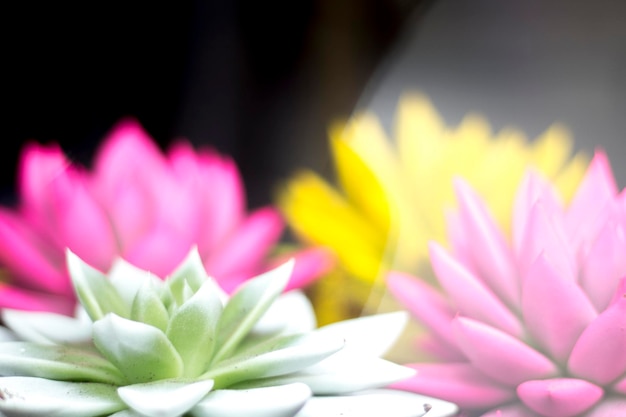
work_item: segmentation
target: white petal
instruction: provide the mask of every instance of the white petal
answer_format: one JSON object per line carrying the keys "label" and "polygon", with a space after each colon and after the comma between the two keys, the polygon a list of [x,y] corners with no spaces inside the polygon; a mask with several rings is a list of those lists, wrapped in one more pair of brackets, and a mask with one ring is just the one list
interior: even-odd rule
{"label": "white petal", "polygon": [[294,416],[311,396],[311,391],[306,385],[299,383],[280,386],[240,390],[218,390],[211,393],[190,412],[195,417],[211,417],[215,416],[224,417],[285,417]]}
{"label": "white petal", "polygon": [[42,343],[69,344],[76,344],[88,342],[91,338],[92,331],[91,326],[91,321],[85,316],[74,318],[53,313],[25,311],[6,309],[2,313],[2,319],[5,324],[13,330],[20,340]]}
{"label": "white petal", "polygon": [[187,412],[193,407],[204,397],[208,394],[213,386],[213,380],[206,380],[192,383],[176,381],[161,381],[145,384],[139,384],[121,387],[117,391],[120,397],[130,408],[147,417],[177,417]]}
{"label": "white petal", "polygon": [[0,379],[0,411],[7,417],[87,417],[107,415],[126,408],[119,399],[113,386],[106,384],[68,382],[26,377],[5,377]]}
{"label": "white petal", "polygon": [[300,291],[290,291],[282,295],[278,298],[254,327],[253,332],[257,334],[289,334],[309,332],[316,328],[316,318],[311,304],[307,297]]}
{"label": "white petal", "polygon": [[0,326],[0,342],[15,341],[20,340],[18,336],[12,331],[4,326]]}
{"label": "white petal", "polygon": [[379,357],[385,354],[389,348],[393,345],[403,330],[408,320],[408,315],[405,311],[396,312],[362,317],[331,324],[323,327],[317,330],[319,333],[343,337],[346,342],[343,351],[358,352],[358,354]]}
{"label": "white petal", "polygon": [[317,397],[311,398],[296,417],[378,417],[382,416],[389,417],[418,417],[423,415],[428,411],[427,417],[450,417],[457,414],[458,408],[450,403],[406,392],[390,390],[373,390],[345,396]]}

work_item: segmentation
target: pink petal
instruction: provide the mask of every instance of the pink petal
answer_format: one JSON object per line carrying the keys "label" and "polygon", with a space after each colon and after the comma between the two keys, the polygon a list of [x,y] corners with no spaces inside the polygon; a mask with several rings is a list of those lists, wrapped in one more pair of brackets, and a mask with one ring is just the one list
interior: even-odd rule
{"label": "pink petal", "polygon": [[461,264],[456,261],[446,250],[436,243],[431,243],[429,247],[432,265],[439,282],[461,314],[485,322],[517,337],[521,337],[523,330],[519,321],[492,292]]}
{"label": "pink petal", "polygon": [[590,411],[581,417],[622,417],[626,415],[626,398],[620,397],[615,397],[611,398],[607,398],[597,405]]}
{"label": "pink petal", "polygon": [[517,392],[520,400],[530,408],[542,415],[552,417],[573,417],[589,409],[599,401],[603,396],[603,389],[589,382],[580,379],[560,378],[545,380],[533,380],[525,382],[519,385]]}
{"label": "pink petal", "polygon": [[74,314],[75,304],[75,298],[66,296],[59,296],[41,292],[31,291],[0,284],[0,308],[5,308],[32,311],[43,311],[63,314],[68,316]]}
{"label": "pink petal", "polygon": [[177,233],[169,228],[165,225],[160,224],[156,226],[149,232],[123,255],[124,259],[138,267],[151,272],[159,277],[164,278],[171,274],[189,252],[192,246],[192,242],[180,237]]}
{"label": "pink petal", "polygon": [[33,143],[25,145],[20,157],[18,181],[22,212],[32,221],[35,221],[38,227],[48,227],[47,221],[49,220],[47,211],[49,190],[51,181],[66,170],[70,164],[58,145],[54,144],[47,146],[43,146]]}
{"label": "pink petal", "polygon": [[605,153],[601,151],[596,151],[595,155],[589,166],[585,175],[567,211],[566,218],[566,227],[576,246],[585,240],[590,233],[593,233],[594,221],[599,215],[608,203],[613,200],[618,193],[618,189],[607,157]]}
{"label": "pink petal", "polygon": [[18,285],[55,293],[69,295],[73,293],[69,279],[64,272],[64,255],[61,249],[53,247],[41,240],[39,236],[27,226],[17,217],[13,214],[0,208],[0,261],[10,272],[13,282]]}
{"label": "pink petal", "polygon": [[230,158],[224,157],[208,149],[199,150],[196,154],[188,143],[180,142],[173,146],[169,152],[170,162],[180,182],[191,182],[195,191],[196,204],[202,208],[201,224],[199,225],[198,244],[201,255],[207,255],[224,239],[235,230],[243,219],[245,206],[245,198],[242,181],[236,166]]}
{"label": "pink petal", "polygon": [[124,252],[138,242],[145,233],[148,233],[151,226],[155,221],[155,214],[153,211],[153,204],[147,192],[136,183],[129,181],[119,184],[114,192],[104,204],[106,204],[106,210],[109,215],[116,238],[121,252]]}
{"label": "pink petal", "polygon": [[517,403],[512,405],[509,405],[492,410],[485,414],[482,414],[481,417],[546,417],[540,415],[529,409],[521,403]]}
{"label": "pink petal", "polygon": [[474,409],[492,407],[505,403],[514,398],[514,391],[491,381],[470,365],[462,363],[448,363],[446,364],[409,364],[408,366],[417,370],[417,374],[409,379],[392,384],[391,388],[415,392],[420,394],[438,398],[455,403],[462,408]]}
{"label": "pink petal", "polygon": [[270,264],[270,269],[283,263],[290,258],[294,258],[295,262],[294,269],[286,289],[286,291],[305,287],[324,274],[330,271],[336,262],[333,252],[326,248],[320,247],[316,247],[292,253],[288,253],[272,260]]}
{"label": "pink petal", "polygon": [[85,187],[84,180],[79,171],[67,170],[52,181],[51,185],[52,189],[51,196],[53,218],[57,225],[59,237],[64,246],[68,247],[82,259],[89,264],[102,270],[108,269],[117,252],[116,243],[109,220],[103,209],[98,205]]}
{"label": "pink petal", "polygon": [[410,312],[420,323],[424,325],[442,341],[451,350],[457,352],[457,356],[461,355],[456,345],[456,341],[453,336],[450,330],[451,322],[455,315],[455,311],[450,306],[448,302],[440,293],[418,278],[399,272],[390,272],[387,277],[387,287],[396,299],[407,308]]}
{"label": "pink petal", "polygon": [[519,290],[513,258],[503,235],[480,199],[463,180],[455,180],[455,189],[460,208],[461,221],[472,241],[469,250],[472,254],[473,262],[478,271],[478,275],[504,303],[510,306],[518,306],[519,296]]}
{"label": "pink petal", "polygon": [[518,264],[524,278],[528,270],[538,257],[542,253],[556,269],[562,278],[575,282],[578,272],[573,248],[567,238],[562,217],[555,213],[549,211],[551,210],[539,200],[533,207],[528,218],[526,231],[522,239],[520,251],[518,255]]}
{"label": "pink petal", "polygon": [[423,355],[428,358],[432,358],[438,361],[445,362],[460,362],[467,361],[465,355],[456,348],[436,335],[429,333],[424,334],[419,334],[415,339],[413,344],[418,355]]}
{"label": "pink petal", "polygon": [[221,285],[225,283],[230,275],[239,274],[249,274],[248,279],[260,272],[262,262],[281,235],[283,227],[282,219],[275,209],[267,207],[256,211],[250,215],[230,237],[205,260],[205,265],[210,275],[216,278]]}
{"label": "pink petal", "polygon": [[96,155],[94,166],[94,176],[99,192],[109,195],[116,189],[117,184],[129,181],[137,181],[139,176],[151,176],[165,169],[165,161],[160,150],[135,119],[128,118],[118,122],[107,136]]}
{"label": "pink petal", "polygon": [[575,283],[567,279],[563,279],[551,264],[541,254],[529,269],[523,286],[522,301],[524,322],[532,337],[558,362],[565,363],[574,345],[583,331],[595,318],[597,314],[593,306],[581,288]]}
{"label": "pink petal", "polygon": [[513,245],[517,254],[521,250],[523,235],[527,227],[528,219],[533,207],[537,201],[541,201],[546,210],[553,215],[562,214],[563,208],[555,191],[549,182],[544,179],[540,174],[529,168],[524,176],[515,198],[513,213],[513,223],[512,227]]}
{"label": "pink petal", "polygon": [[603,312],[586,328],[573,348],[568,364],[568,368],[572,374],[591,381],[600,385],[608,385],[626,372],[626,291],[621,293],[621,298]]}
{"label": "pink petal", "polygon": [[625,376],[619,380],[614,384],[612,388],[614,391],[626,396],[626,376]]}
{"label": "pink petal", "polygon": [[580,280],[580,284],[585,290],[598,311],[603,311],[609,303],[620,278],[626,275],[626,216],[623,223],[616,220],[606,222],[593,243],[584,261]]}
{"label": "pink petal", "polygon": [[469,318],[457,317],[453,323],[453,330],[458,342],[458,345],[476,368],[491,378],[509,386],[515,386],[526,380],[551,377],[558,374],[558,369],[548,358],[517,339],[495,328]]}

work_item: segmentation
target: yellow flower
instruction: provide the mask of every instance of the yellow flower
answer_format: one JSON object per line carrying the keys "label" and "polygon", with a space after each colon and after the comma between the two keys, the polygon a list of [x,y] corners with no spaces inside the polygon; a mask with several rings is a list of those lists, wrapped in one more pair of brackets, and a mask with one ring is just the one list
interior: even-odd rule
{"label": "yellow flower", "polygon": [[529,141],[520,130],[506,128],[494,135],[487,121],[478,115],[467,115],[457,127],[448,127],[427,98],[418,94],[410,94],[400,100],[395,122],[395,147],[388,139],[377,118],[369,113],[358,114],[345,124],[331,130],[331,145],[339,188],[335,189],[313,172],[302,171],[286,184],[279,196],[279,205],[295,233],[306,243],[327,246],[335,252],[342,271],[320,281],[313,293],[321,322],[334,321],[349,315],[354,307],[363,306],[373,285],[378,282],[384,272],[391,268],[427,276],[427,242],[433,239],[442,242],[446,241],[445,210],[454,204],[452,178],[461,175],[481,194],[503,228],[510,224],[513,196],[525,168],[531,165],[553,181],[567,202],[582,177],[588,158],[580,153],[571,158],[572,141],[563,126],[554,125],[534,141]]}

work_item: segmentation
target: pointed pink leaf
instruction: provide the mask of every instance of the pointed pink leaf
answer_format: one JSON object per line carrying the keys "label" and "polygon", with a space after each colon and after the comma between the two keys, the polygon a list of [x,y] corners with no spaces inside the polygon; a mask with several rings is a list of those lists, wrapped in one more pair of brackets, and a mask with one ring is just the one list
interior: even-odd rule
{"label": "pointed pink leaf", "polygon": [[528,218],[526,230],[521,242],[520,252],[518,254],[518,265],[523,279],[526,275],[528,270],[538,257],[542,253],[556,269],[562,278],[575,282],[578,272],[573,248],[567,238],[564,227],[563,219],[558,213],[550,212],[549,208],[544,205],[542,201],[538,201],[533,207]]}
{"label": "pointed pink leaf", "polygon": [[541,201],[546,210],[553,215],[562,214],[563,210],[562,204],[559,199],[554,189],[549,182],[533,169],[528,169],[524,176],[515,198],[513,213],[513,222],[512,226],[513,244],[516,253],[519,253],[522,245],[522,240],[528,223],[528,219],[533,207],[537,201]]}
{"label": "pointed pink leaf", "polygon": [[148,271],[162,278],[166,277],[175,270],[189,252],[194,243],[182,237],[166,226],[161,224],[154,227],[151,231],[147,233],[123,255],[123,258],[132,264],[140,268]]}
{"label": "pointed pink leaf", "polygon": [[589,412],[585,413],[583,417],[621,417],[626,415],[626,397],[610,397],[605,399],[597,405],[591,410]]}
{"label": "pointed pink leaf", "polygon": [[75,300],[71,297],[54,295],[46,293],[27,290],[10,286],[4,284],[0,284],[0,308],[5,308],[30,311],[43,311],[52,312],[69,316],[73,315],[75,307]]}
{"label": "pointed pink leaf", "polygon": [[626,396],[626,376],[624,376],[624,377],[617,381],[613,386],[613,390],[616,392],[620,393],[625,396]]}
{"label": "pointed pink leaf", "polygon": [[120,248],[120,252],[123,253],[138,242],[144,234],[148,233],[151,226],[155,221],[155,214],[150,199],[145,190],[136,183],[130,182],[125,182],[118,185],[114,193],[109,200],[105,201],[106,205],[106,209],[111,221],[115,236]]}
{"label": "pointed pink leaf", "polygon": [[520,322],[491,291],[461,264],[439,245],[435,243],[430,243],[430,256],[433,268],[440,283],[453,303],[461,314],[484,322],[520,338],[523,332]]}
{"label": "pointed pink leaf", "polygon": [[601,385],[607,385],[614,381],[626,372],[626,292],[622,292],[621,297],[597,317],[584,331],[573,348],[568,364],[569,371],[575,375]]}
{"label": "pointed pink leaf", "polygon": [[580,282],[598,311],[603,311],[608,305],[620,278],[626,275],[626,215],[621,223],[618,218],[605,223],[592,245],[584,260]]}
{"label": "pointed pink leaf", "polygon": [[420,333],[415,339],[413,343],[418,354],[443,362],[463,362],[467,360],[464,354],[455,346],[453,346],[436,335],[431,333]]}
{"label": "pointed pink leaf", "polygon": [[577,191],[568,208],[565,219],[566,229],[576,248],[583,242],[588,239],[588,236],[594,233],[594,228],[596,227],[595,220],[605,208],[618,194],[618,189],[606,154],[602,151],[596,151],[595,155],[589,166],[585,175]]}
{"label": "pointed pink leaf", "polygon": [[330,271],[334,266],[336,261],[333,252],[328,249],[321,247],[315,247],[293,253],[287,253],[275,259],[270,263],[269,268],[272,269],[284,263],[290,258],[294,258],[295,262],[294,269],[286,288],[286,291],[305,287],[324,274]]}
{"label": "pointed pink leaf", "polygon": [[51,246],[40,238],[36,232],[32,230],[11,212],[0,209],[0,262],[9,269],[12,282],[17,285],[39,289],[56,293],[69,295],[73,293],[69,279],[64,270],[64,254],[61,250]]}
{"label": "pointed pink leaf", "polygon": [[450,306],[448,302],[440,293],[418,278],[399,272],[390,272],[387,277],[387,286],[389,290],[398,301],[407,308],[412,315],[417,318],[418,322],[424,325],[444,343],[448,347],[453,351],[459,352],[456,346],[456,342],[450,330],[451,323],[455,315],[455,311]]}
{"label": "pointed pink leaf", "polygon": [[461,363],[449,363],[447,364],[412,364],[406,365],[417,370],[417,374],[409,379],[392,384],[391,388],[415,392],[420,394],[434,397],[455,403],[462,408],[473,409],[493,407],[505,403],[514,398],[514,391],[488,379],[469,364]]}
{"label": "pointed pink leaf", "polygon": [[506,405],[492,410],[485,414],[483,414],[479,417],[546,417],[540,415],[529,409],[521,403],[516,403],[512,405]]}
{"label": "pointed pink leaf", "polygon": [[248,279],[257,273],[269,251],[280,237],[283,229],[283,221],[275,209],[267,207],[256,211],[249,216],[231,236],[210,254],[205,263],[208,273],[221,283],[231,275],[240,273],[249,274]]}
{"label": "pointed pink leaf", "polygon": [[37,226],[42,227],[48,226],[47,222],[48,218],[49,193],[51,181],[68,168],[69,162],[58,145],[54,144],[45,147],[35,143],[30,143],[25,146],[21,153],[18,171],[18,183],[21,202],[21,210],[31,221],[37,221]]}
{"label": "pointed pink leaf", "polygon": [[117,247],[109,219],[102,207],[97,204],[86,188],[82,174],[76,170],[68,170],[53,179],[51,185],[52,189],[51,198],[54,220],[58,228],[59,237],[64,246],[69,248],[86,262],[91,265],[102,270],[108,270],[117,252]]}
{"label": "pointed pink leaf", "polygon": [[548,358],[519,340],[495,328],[469,318],[457,317],[453,322],[452,327],[459,346],[474,366],[489,377],[502,383],[513,387],[526,380],[551,377],[558,374],[558,369]]}
{"label": "pointed pink leaf", "polygon": [[532,409],[544,416],[559,417],[574,417],[589,409],[599,401],[603,396],[603,389],[589,382],[580,379],[562,378],[544,380],[536,380],[526,381],[518,386],[517,390],[518,395],[522,402]]}
{"label": "pointed pink leaf", "polygon": [[524,321],[530,334],[557,362],[565,363],[574,345],[583,331],[598,315],[586,295],[578,285],[568,279],[564,279],[546,259],[541,253],[528,271],[523,287],[522,297],[523,315]]}
{"label": "pointed pink leaf", "polygon": [[455,182],[455,189],[460,208],[461,221],[468,235],[472,240],[472,244],[468,248],[472,255],[473,262],[479,276],[504,303],[510,306],[517,306],[519,301],[519,289],[517,283],[515,267],[512,254],[509,249],[505,238],[481,200],[466,183],[458,178]]}

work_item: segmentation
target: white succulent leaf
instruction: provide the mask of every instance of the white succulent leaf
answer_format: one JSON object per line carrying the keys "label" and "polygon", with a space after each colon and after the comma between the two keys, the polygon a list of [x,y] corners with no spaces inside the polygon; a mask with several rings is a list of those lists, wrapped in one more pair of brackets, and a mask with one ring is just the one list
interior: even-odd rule
{"label": "white succulent leaf", "polygon": [[129,383],[138,383],[149,382],[161,379],[167,379],[181,377],[184,369],[183,361],[173,345],[162,331],[152,326],[123,318],[111,313],[101,320],[94,323],[93,328],[93,338],[95,346],[107,359],[123,372]]}
{"label": "white succulent leaf", "polygon": [[67,266],[77,296],[81,304],[89,316],[94,321],[99,320],[109,313],[114,313],[122,317],[129,317],[130,313],[130,306],[126,304],[116,289],[111,283],[106,275],[87,264],[67,248],[66,253]]}
{"label": "white succulent leaf", "polygon": [[145,417],[176,417],[181,416],[192,408],[210,392],[213,386],[213,381],[207,380],[191,382],[187,381],[165,380],[150,383],[130,385],[119,388],[117,392],[120,398],[133,410]]}
{"label": "white succulent leaf", "polygon": [[259,388],[236,390],[225,389],[211,392],[197,405],[191,411],[192,417],[212,417],[216,416],[223,417],[289,417],[294,416],[311,396],[311,390],[304,384],[297,383],[287,385]]}
{"label": "white succulent leaf", "polygon": [[214,356],[214,363],[230,356],[237,348],[239,344],[247,335],[283,291],[291,275],[295,262],[291,260],[284,264],[253,279],[246,282],[235,292],[224,308],[218,324],[218,350]]}
{"label": "white succulent leaf", "polygon": [[310,399],[296,417],[419,417],[425,414],[429,417],[451,417],[457,415],[459,409],[453,404],[411,393],[399,391],[382,389],[366,391],[342,396],[314,397]]}
{"label": "white succulent leaf", "polygon": [[126,305],[130,306],[140,288],[148,283],[152,284],[157,288],[163,285],[163,281],[153,274],[137,267],[119,257],[113,264],[108,273],[108,278],[111,283],[116,289]]}
{"label": "white succulent leaf", "polygon": [[320,328],[315,331],[324,334],[341,336],[345,339],[346,345],[344,349],[348,355],[353,350],[361,355],[367,355],[377,357],[383,356],[393,345],[404,329],[410,316],[404,311],[395,312],[361,317],[330,324]]}
{"label": "white succulent leaf", "polygon": [[0,342],[15,341],[19,340],[18,336],[15,332],[8,328],[0,325]]}
{"label": "white succulent leaf", "polygon": [[204,283],[196,293],[174,312],[169,321],[166,332],[166,336],[173,344],[184,363],[184,377],[196,377],[206,371],[211,363],[212,356],[216,343],[218,321],[222,311],[222,305],[218,295],[214,292],[214,288],[209,281]]}
{"label": "white succulent leaf", "polygon": [[288,334],[303,333],[311,331],[317,327],[315,314],[312,306],[308,298],[300,291],[293,290],[280,295],[250,332],[253,334],[262,335],[275,334]]}
{"label": "white succulent leaf", "polygon": [[91,339],[91,321],[83,315],[72,317],[53,313],[4,309],[2,312],[2,321],[13,330],[18,339],[26,341],[41,343],[66,344],[81,344],[88,343]]}
{"label": "white succulent leaf", "polygon": [[115,386],[108,384],[57,381],[39,378],[25,377],[3,377],[0,389],[0,411],[7,417],[93,417],[107,415],[123,410],[126,406],[118,397]]}
{"label": "white succulent leaf", "polygon": [[3,376],[23,376],[36,377],[60,380],[68,380],[98,382],[112,384],[119,384],[124,382],[124,378],[118,369],[94,351],[69,346],[23,342],[0,342],[0,367]]}

